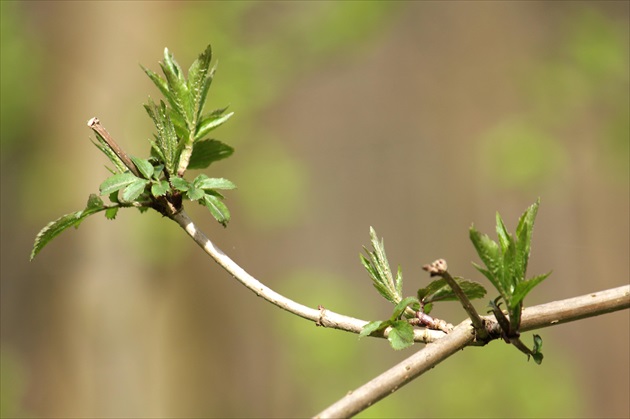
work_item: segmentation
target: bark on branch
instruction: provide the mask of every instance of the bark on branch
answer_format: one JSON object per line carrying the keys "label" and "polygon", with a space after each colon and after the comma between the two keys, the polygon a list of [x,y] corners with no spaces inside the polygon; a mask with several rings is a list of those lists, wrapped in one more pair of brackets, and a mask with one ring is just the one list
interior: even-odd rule
{"label": "bark on branch", "polygon": [[[347,395],[317,415],[316,418],[343,418],[353,416],[385,397],[389,395],[460,350],[472,344],[474,339],[473,330],[470,320],[466,320],[457,326],[452,332],[436,342],[430,344],[395,366]],[[625,309],[630,308],[630,285],[625,286],[549,303],[524,309],[522,313],[521,326],[522,331],[533,330]],[[495,321],[489,317],[484,318],[489,322]]]}
{"label": "bark on branch", "polygon": [[[402,362],[347,395],[317,415],[316,418],[333,418],[350,417],[360,412],[421,375],[458,351],[475,343],[475,333],[469,318],[448,334],[440,331],[415,329],[414,341],[430,344]],[[183,210],[171,216],[203,250],[236,279],[260,297],[285,310],[316,323],[316,325],[343,330],[359,334],[367,321],[339,314],[328,310],[323,307],[311,308],[298,303],[274,291],[249,274],[206,237],[195,225]],[[542,328],[629,308],[630,304],[630,285],[598,292],[523,309],[520,329],[524,331]],[[481,317],[491,333],[500,337],[500,328],[493,317]],[[379,337],[387,337],[390,329],[386,329]]]}

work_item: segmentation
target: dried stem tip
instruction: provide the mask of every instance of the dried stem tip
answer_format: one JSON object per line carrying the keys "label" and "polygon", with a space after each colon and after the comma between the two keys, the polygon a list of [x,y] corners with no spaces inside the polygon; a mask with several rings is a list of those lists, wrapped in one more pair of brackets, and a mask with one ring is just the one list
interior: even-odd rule
{"label": "dried stem tip", "polygon": [[429,272],[431,277],[440,275],[440,276],[444,274],[447,270],[447,264],[445,260],[443,259],[439,259],[429,264],[425,265],[421,268],[428,272]]}

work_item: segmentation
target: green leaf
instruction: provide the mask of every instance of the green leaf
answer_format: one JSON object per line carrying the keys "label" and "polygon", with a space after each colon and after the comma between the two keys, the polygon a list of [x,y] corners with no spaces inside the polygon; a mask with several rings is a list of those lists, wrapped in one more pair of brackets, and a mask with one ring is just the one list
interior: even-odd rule
{"label": "green leaf", "polygon": [[106,209],[105,213],[105,217],[110,220],[112,220],[116,217],[119,207],[110,207]]}
{"label": "green leaf", "polygon": [[163,79],[156,73],[145,67],[141,65],[141,67],[144,71],[154,83],[167,100],[169,100],[170,94],[166,81]]}
{"label": "green leaf", "polygon": [[388,339],[393,349],[398,350],[404,349],[414,344],[414,338],[413,327],[407,322],[403,320],[399,320],[392,323],[391,326],[392,328],[389,333]]}
{"label": "green leaf", "polygon": [[220,198],[210,194],[206,194],[201,201],[206,206],[217,221],[225,227],[230,219],[230,214],[228,209],[226,205],[222,202]]}
{"label": "green leaf", "polygon": [[360,338],[368,336],[377,331],[382,330],[389,326],[390,322],[386,321],[372,321],[363,326],[362,330],[359,335]]}
{"label": "green leaf", "polygon": [[179,157],[179,140],[165,104],[162,100],[158,106],[149,98],[149,103],[144,105],[148,114],[154,122],[157,130],[156,141],[151,143],[157,154],[164,164],[169,174],[175,174]]}
{"label": "green leaf", "polygon": [[204,141],[199,141],[194,144],[192,154],[189,162],[188,169],[204,169],[214,162],[228,157],[233,154],[234,150],[233,148],[217,140],[202,140]]}
{"label": "green leaf", "polygon": [[136,200],[144,191],[145,187],[149,184],[149,180],[141,179],[136,178],[137,180],[128,185],[123,192],[121,197],[121,201],[126,202],[132,202]]}
{"label": "green leaf", "polygon": [[155,197],[162,196],[166,194],[166,193],[170,188],[168,181],[164,180],[161,181],[153,184],[151,188],[151,194]]}
{"label": "green leaf", "polygon": [[397,273],[395,281],[396,293],[397,295],[402,296],[402,270],[400,266],[398,266]]}
{"label": "green leaf", "polygon": [[399,289],[402,285],[402,275],[400,267],[398,273],[399,277],[395,281],[392,275],[385,253],[383,239],[379,242],[374,229],[370,226],[370,235],[372,246],[374,250],[370,251],[364,247],[365,251],[369,257],[369,259],[360,254],[360,261],[366,269],[373,282],[374,286],[383,297],[394,304],[398,304],[402,299],[402,295]]}
{"label": "green leaf", "polygon": [[104,207],[104,203],[103,201],[98,195],[94,194],[90,194],[87,202],[86,209],[87,210],[99,210]]}
{"label": "green leaf", "polygon": [[502,270],[502,256],[499,249],[499,245],[487,236],[487,235],[479,233],[472,225],[470,231],[470,238],[480,258],[485,264],[487,269],[484,269],[475,264],[473,264],[495,287],[504,297],[509,295],[507,288],[503,285]]}
{"label": "green leaf", "polygon": [[510,236],[502,219],[499,213],[497,211],[496,216],[496,230],[499,241],[500,247],[502,252],[506,252],[506,250],[510,244],[513,240]]}
{"label": "green leaf", "polygon": [[[431,282],[426,288],[422,288],[418,290],[418,298],[425,304],[426,304],[438,301],[448,301],[459,300],[448,284],[444,279],[440,278]],[[485,288],[480,284],[476,282],[463,279],[463,278],[456,277],[453,279],[457,282],[464,293],[470,299],[482,298],[486,293]]]}
{"label": "green leaf", "polygon": [[146,179],[151,179],[154,172],[154,168],[152,164],[148,160],[131,156],[131,160],[142,175]]}
{"label": "green leaf", "polygon": [[187,191],[190,187],[191,186],[189,182],[188,182],[184,179],[180,177],[171,177],[170,180],[170,184],[176,189],[183,192]]}
{"label": "green leaf", "polygon": [[187,197],[191,200],[193,201],[197,201],[203,198],[204,198],[205,194],[204,190],[199,188],[194,185],[191,185],[186,193]]}
{"label": "green leaf", "polygon": [[235,189],[236,185],[230,181],[226,179],[222,178],[210,178],[203,174],[197,177],[193,182],[195,186],[201,189],[207,190],[212,189],[226,190]]}
{"label": "green leaf", "polygon": [[109,197],[110,202],[114,203],[118,203],[120,202],[118,198],[118,191],[113,191],[115,192],[110,193],[108,197]]}
{"label": "green leaf", "polygon": [[203,139],[207,134],[211,131],[226,122],[235,112],[231,112],[222,116],[218,116],[213,114],[205,115],[199,123],[195,136],[195,140]]}
{"label": "green leaf", "polygon": [[158,180],[159,180],[162,175],[164,168],[164,164],[159,164],[155,166],[154,165],[153,176],[152,174],[153,179]]}
{"label": "green leaf", "polygon": [[395,307],[392,315],[390,319],[392,321],[399,319],[404,312],[407,307],[413,304],[420,304],[420,301],[415,297],[411,296],[405,298],[398,303]]}
{"label": "green leaf", "polygon": [[30,257],[31,262],[37,254],[53,239],[67,229],[71,227],[78,227],[83,220],[89,216],[96,213],[107,209],[100,198],[94,194],[90,194],[86,207],[84,210],[67,214],[49,223],[37,234]]}
{"label": "green leaf", "polygon": [[537,285],[549,276],[552,272],[548,272],[548,273],[541,275],[536,276],[532,278],[522,281],[518,283],[514,292],[511,303],[515,305],[521,302],[528,293]]}
{"label": "green leaf", "polygon": [[540,365],[542,362],[543,358],[543,354],[540,352],[542,348],[542,339],[539,335],[535,334],[533,336],[534,342],[534,346],[532,355],[536,364]]}
{"label": "green leaf", "polygon": [[538,198],[536,202],[527,209],[522,215],[517,226],[516,233],[517,241],[516,256],[517,262],[522,273],[522,278],[524,278],[527,269],[531,248],[531,241],[533,233],[534,224],[540,202],[540,198]]}
{"label": "green leaf", "polygon": [[40,251],[43,247],[62,232],[68,228],[78,226],[82,220],[86,217],[83,213],[83,211],[79,211],[73,213],[67,214],[48,224],[37,234],[33,248],[30,257],[31,262]]}
{"label": "green leaf", "polygon": [[167,48],[165,48],[164,55],[164,61],[160,65],[164,73],[168,87],[168,89],[171,94],[170,102],[172,106],[185,120],[190,132],[194,127],[192,126],[193,116],[193,101],[181,68]]}
{"label": "green leaf", "polygon": [[123,188],[140,179],[128,171],[124,173],[117,174],[108,178],[99,186],[100,194],[103,195],[110,194],[119,190]]}
{"label": "green leaf", "polygon": [[126,166],[118,156],[116,155],[103,138],[98,132],[95,132],[98,142],[92,141],[92,143],[102,152],[103,152],[114,165],[118,172],[122,173],[128,170]]}
{"label": "green leaf", "polygon": [[188,88],[191,93],[193,100],[193,105],[196,112],[195,119],[200,115],[206,96],[208,87],[206,85],[211,78],[206,78],[212,56],[211,47],[209,44],[206,48],[192,64],[189,69],[188,74]]}

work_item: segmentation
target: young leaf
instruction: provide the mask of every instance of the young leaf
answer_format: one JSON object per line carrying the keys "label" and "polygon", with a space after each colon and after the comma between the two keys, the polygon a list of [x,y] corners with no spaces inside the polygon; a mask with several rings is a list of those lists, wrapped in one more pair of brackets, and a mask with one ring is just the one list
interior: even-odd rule
{"label": "young leaf", "polygon": [[533,335],[534,343],[534,347],[532,351],[532,355],[536,364],[540,365],[542,362],[543,358],[543,354],[540,352],[542,348],[542,339],[539,335],[535,334]]}
{"label": "young leaf", "polygon": [[190,183],[188,182],[184,179],[180,177],[171,177],[170,180],[171,185],[176,189],[183,192],[187,191],[190,187]]}
{"label": "young leaf", "polygon": [[105,213],[105,217],[110,220],[112,220],[116,217],[119,207],[110,207],[106,209]]}
{"label": "young leaf", "polygon": [[362,337],[368,336],[377,331],[382,330],[389,326],[390,322],[388,321],[372,321],[363,326],[362,330],[359,335],[360,339]]}
{"label": "young leaf", "polygon": [[152,164],[148,160],[131,156],[131,160],[142,175],[146,179],[151,179],[154,172],[154,168]]}
{"label": "young leaf", "polygon": [[536,276],[532,278],[522,281],[518,283],[514,292],[511,303],[515,305],[521,302],[528,293],[537,285],[549,276],[552,272],[548,272],[548,273],[541,275]]}
{"label": "young leaf", "polygon": [[475,264],[473,264],[480,272],[486,276],[499,292],[504,296],[508,295],[508,289],[504,286],[502,278],[503,262],[501,253],[498,244],[491,239],[487,235],[479,233],[472,225],[470,231],[470,238],[480,258],[484,263],[488,269],[484,269]]}
{"label": "young leaf", "polygon": [[368,272],[373,281],[374,286],[383,297],[394,304],[398,304],[402,299],[402,295],[399,290],[402,284],[402,276],[400,268],[398,272],[399,277],[394,281],[385,253],[383,240],[379,242],[374,229],[370,226],[370,235],[373,251],[369,251],[364,247],[365,252],[369,255],[369,259],[360,254],[361,262]]}
{"label": "young leaf", "polygon": [[389,331],[388,339],[391,345],[394,350],[399,350],[404,349],[412,345],[413,345],[414,339],[413,327],[407,322],[403,320],[398,320],[391,324],[392,329]]}
{"label": "young leaf", "polygon": [[222,178],[209,178],[203,174],[197,177],[193,182],[194,185],[199,188],[205,190],[216,189],[225,190],[234,189],[237,187],[232,182],[226,179]]}
{"label": "young leaf", "polygon": [[[431,282],[426,288],[422,288],[418,290],[418,297],[423,304],[426,304],[438,301],[447,301],[458,300],[456,295],[446,281],[442,278],[440,278]],[[466,296],[470,299],[482,298],[486,293],[485,288],[480,284],[476,282],[463,279],[464,278],[455,277],[455,279]]]}
{"label": "young leaf", "polygon": [[420,301],[416,297],[410,296],[400,301],[395,307],[392,315],[390,319],[392,321],[399,319],[404,312],[407,307],[414,304],[420,304]]}
{"label": "young leaf", "polygon": [[48,224],[40,231],[36,237],[33,249],[30,256],[30,260],[32,261],[36,255],[40,252],[43,247],[62,232],[68,228],[79,225],[82,220],[87,216],[83,214],[83,211],[79,211],[73,213],[67,214]]}
{"label": "young leaf", "polygon": [[233,148],[217,140],[204,140],[202,141],[195,142],[190,160],[188,165],[188,169],[204,169],[214,162],[229,157],[234,152]]}
{"label": "young leaf", "polygon": [[535,220],[540,202],[540,198],[538,198],[536,202],[525,211],[519,220],[516,231],[517,244],[516,253],[517,262],[522,272],[522,277],[524,278],[527,268],[531,249],[531,241],[533,233],[533,229]]}
{"label": "young leaf", "polygon": [[94,194],[90,194],[90,195],[87,202],[86,209],[87,210],[98,210],[104,207],[104,203],[103,201],[98,195]]}
{"label": "young leaf", "polygon": [[78,227],[83,220],[89,216],[98,212],[106,209],[101,199],[94,194],[91,194],[84,210],[67,214],[48,224],[37,234],[30,257],[31,262],[37,254],[53,239],[67,229],[71,227]]}
{"label": "young leaf", "polygon": [[195,136],[195,140],[199,140],[206,136],[209,132],[226,122],[235,112],[231,112],[222,116],[218,116],[213,114],[205,115],[199,123]]}
{"label": "young leaf", "polygon": [[209,210],[216,220],[225,227],[226,227],[230,219],[230,214],[228,209],[226,205],[216,196],[210,194],[206,194],[199,202],[204,204]]}
{"label": "young leaf", "polygon": [[175,111],[181,115],[187,123],[188,130],[192,132],[193,110],[193,101],[181,68],[166,47],[164,53],[164,61],[160,63],[162,69],[165,76],[169,91],[171,96],[169,101]]}
{"label": "young leaf", "polygon": [[164,180],[161,181],[153,184],[151,188],[151,194],[155,197],[162,196],[166,194],[166,193],[170,188],[168,181]]}
{"label": "young leaf", "polygon": [[132,202],[136,200],[144,191],[145,187],[149,184],[148,180],[136,178],[136,180],[127,186],[123,192],[121,197],[121,201],[126,202]]}
{"label": "young leaf", "polygon": [[121,173],[127,171],[128,169],[122,161],[115,152],[111,149],[107,143],[98,132],[95,132],[98,142],[92,141],[93,144],[107,156],[109,160],[113,163],[117,170],[117,171]]}
{"label": "young leaf", "polygon": [[189,69],[188,74],[188,88],[191,93],[193,100],[193,105],[196,112],[195,119],[199,116],[203,107],[203,103],[205,100],[205,92],[207,92],[206,84],[208,79],[212,79],[206,77],[212,56],[211,47],[209,44],[206,48],[192,64]]}
{"label": "young leaf", "polygon": [[204,190],[197,187],[193,184],[194,185],[191,185],[186,193],[187,197],[191,200],[193,201],[197,201],[201,199],[205,196],[205,194]]}
{"label": "young leaf", "polygon": [[106,179],[99,187],[101,195],[110,194],[119,190],[123,188],[140,179],[136,177],[136,176],[129,172],[117,174]]}
{"label": "young leaf", "polygon": [[170,93],[168,89],[168,86],[165,80],[161,78],[158,74],[147,68],[141,65],[141,67],[158,88],[164,96],[168,100]]}
{"label": "young leaf", "polygon": [[156,105],[150,98],[149,103],[144,105],[147,112],[153,121],[157,130],[156,141],[151,143],[155,149],[158,156],[165,165],[167,171],[171,174],[175,174],[179,158],[179,141],[175,129],[164,102],[160,101],[160,106]]}

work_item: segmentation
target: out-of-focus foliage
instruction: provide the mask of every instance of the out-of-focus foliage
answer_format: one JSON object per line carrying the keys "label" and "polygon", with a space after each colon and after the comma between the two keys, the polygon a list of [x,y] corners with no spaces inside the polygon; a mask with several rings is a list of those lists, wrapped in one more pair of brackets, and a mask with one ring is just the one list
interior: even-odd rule
{"label": "out-of-focus foliage", "polygon": [[3,153],[18,139],[15,134],[28,119],[33,117],[33,111],[42,89],[46,88],[46,84],[41,76],[41,55],[40,46],[20,24],[23,20],[18,2],[2,2],[0,17],[0,47],[1,53],[0,90],[2,98],[2,106],[0,106],[0,137]]}
{"label": "out-of-focus foliage", "polygon": [[[538,189],[551,179],[563,177],[570,158],[568,144],[562,143],[558,138],[563,131],[578,132],[570,125],[581,118],[588,119],[588,113],[596,113],[604,118],[603,136],[594,140],[611,162],[601,164],[612,169],[612,175],[627,181],[630,128],[628,124],[630,105],[627,100],[627,92],[630,88],[628,47],[628,35],[618,23],[593,10],[585,9],[579,14],[567,17],[564,33],[555,47],[561,52],[558,58],[525,65],[520,77],[524,89],[523,94],[527,107],[526,111],[502,121],[483,135],[480,152],[482,165],[489,181],[501,187],[531,190]],[[619,85],[625,86],[625,90],[619,89]]]}

